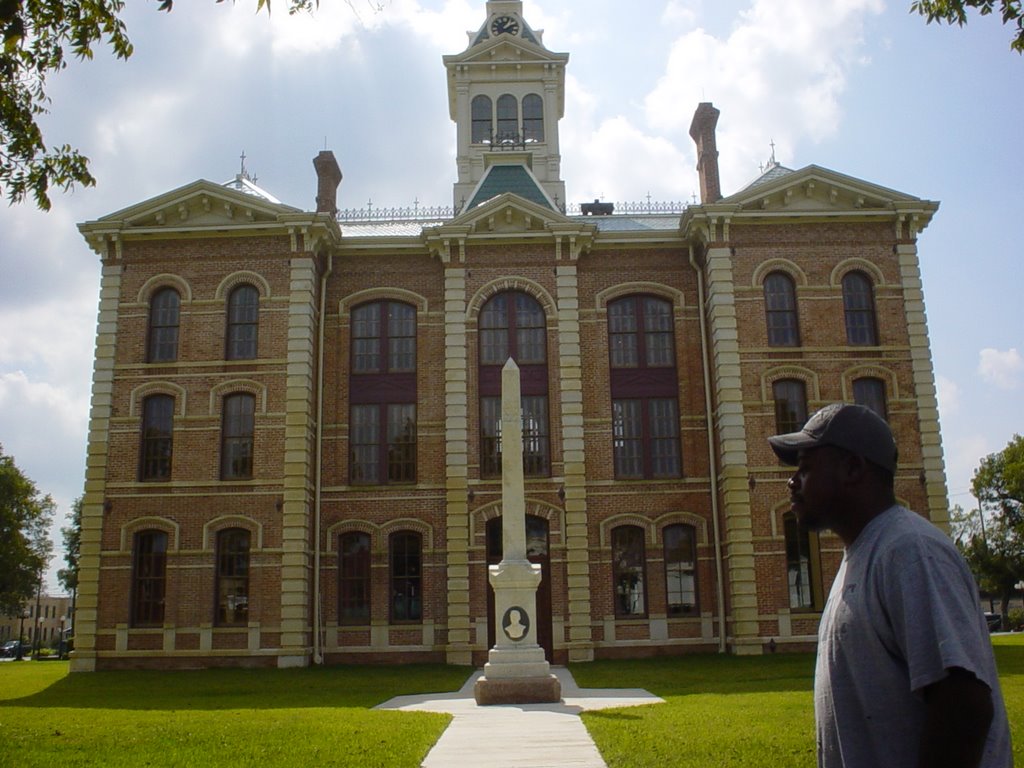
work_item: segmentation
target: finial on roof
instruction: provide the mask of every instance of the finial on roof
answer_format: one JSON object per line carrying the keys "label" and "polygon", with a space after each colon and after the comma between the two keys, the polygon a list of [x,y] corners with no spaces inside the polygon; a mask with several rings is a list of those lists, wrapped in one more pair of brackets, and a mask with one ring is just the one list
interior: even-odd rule
{"label": "finial on roof", "polygon": [[245,165],[246,155],[243,149],[240,156],[240,171],[237,177],[238,181],[244,179],[254,183],[257,181],[257,178],[248,172]]}

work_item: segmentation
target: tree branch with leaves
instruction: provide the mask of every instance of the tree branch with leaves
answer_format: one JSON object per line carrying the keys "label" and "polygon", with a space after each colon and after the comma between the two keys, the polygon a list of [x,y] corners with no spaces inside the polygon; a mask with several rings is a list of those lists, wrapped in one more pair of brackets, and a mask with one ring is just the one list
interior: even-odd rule
{"label": "tree branch with leaves", "polygon": [[[13,205],[30,196],[40,210],[51,208],[50,190],[55,187],[66,191],[77,185],[94,187],[96,180],[89,170],[89,160],[71,145],[48,147],[37,119],[49,111],[51,102],[46,92],[48,77],[66,68],[70,59],[88,60],[93,58],[97,49],[107,46],[118,59],[127,60],[134,51],[121,16],[125,0],[0,0],[0,195]],[[289,12],[312,10],[320,0],[287,0]],[[171,11],[174,0],[154,0],[157,10]],[[257,0],[257,12],[271,9],[271,0]]]}
{"label": "tree branch with leaves", "polygon": [[981,16],[992,15],[997,10],[1004,24],[1015,24],[1016,32],[1010,43],[1010,48],[1024,55],[1024,11],[1021,0],[984,0],[915,0],[911,5],[911,11],[926,17],[928,24],[935,21],[953,25],[964,26],[967,22],[967,9],[972,8],[977,10]]}

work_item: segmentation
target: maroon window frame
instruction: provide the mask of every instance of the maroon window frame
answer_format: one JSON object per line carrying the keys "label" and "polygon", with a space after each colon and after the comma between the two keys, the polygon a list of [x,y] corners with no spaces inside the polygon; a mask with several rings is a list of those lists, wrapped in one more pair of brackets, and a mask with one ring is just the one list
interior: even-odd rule
{"label": "maroon window frame", "polygon": [[878,344],[876,316],[873,286],[869,277],[864,272],[854,271],[845,275],[842,280],[842,287],[847,341],[849,345],[873,346]]}
{"label": "maroon window frame", "polygon": [[259,292],[252,284],[243,284],[234,288],[229,295],[227,305],[226,349],[225,354],[227,360],[244,360],[257,358],[258,344]]}
{"label": "maroon window frame", "polygon": [[231,528],[218,531],[216,539],[217,575],[216,580],[217,607],[216,622],[217,626],[247,626],[249,618],[249,577],[251,533],[247,530],[238,528]]}
{"label": "maroon window frame", "polygon": [[389,538],[389,559],[391,592],[390,609],[390,622],[394,624],[405,623],[418,623],[422,621],[423,614],[422,565],[422,538],[419,533],[404,531],[391,534]]}
{"label": "maroon window frame", "polygon": [[509,358],[515,360],[520,369],[521,395],[523,418],[523,449],[524,473],[528,476],[546,476],[550,474],[549,417],[546,316],[539,302],[529,294],[519,291],[506,291],[492,296],[480,311],[478,331],[480,410],[481,477],[493,477],[501,474],[501,441],[500,428],[501,370]]}
{"label": "maroon window frame", "polygon": [[150,304],[147,345],[147,362],[173,362],[177,360],[180,316],[180,296],[174,288],[163,288],[153,294]]}
{"label": "maroon window frame", "polygon": [[173,446],[173,421],[175,401],[173,396],[163,394],[154,394],[143,399],[139,475],[142,481],[165,481],[171,479]]}
{"label": "maroon window frame", "polygon": [[612,405],[612,431],[614,476],[619,479],[679,478],[682,474],[682,458],[679,427],[678,388],[674,331],[674,312],[672,303],[657,296],[638,294],[621,298],[608,303],[609,362]]}
{"label": "maroon window frame", "polygon": [[808,418],[807,409],[806,386],[804,382],[796,379],[778,379],[772,385],[776,423],[776,434],[784,434],[801,430]]}
{"label": "maroon window frame", "polygon": [[772,272],[764,279],[764,295],[768,344],[772,346],[800,346],[800,338],[795,283],[788,274],[781,272]]}
{"label": "maroon window frame", "polygon": [[135,533],[133,539],[132,586],[131,605],[131,624],[135,627],[151,627],[162,626],[165,612],[167,533],[157,530],[146,530]]}
{"label": "maroon window frame", "polygon": [[366,625],[370,623],[371,599],[371,539],[368,533],[360,531],[345,532],[339,536],[339,623],[345,625]]}
{"label": "maroon window frame", "polygon": [[668,616],[693,616],[699,614],[699,593],[697,579],[697,564],[696,531],[694,526],[686,524],[673,524],[663,528],[664,560],[666,580],[666,610]]}
{"label": "maroon window frame", "polygon": [[255,423],[255,396],[248,393],[235,393],[225,397],[223,403],[222,425],[221,480],[234,480],[251,479],[253,475],[254,435]]}

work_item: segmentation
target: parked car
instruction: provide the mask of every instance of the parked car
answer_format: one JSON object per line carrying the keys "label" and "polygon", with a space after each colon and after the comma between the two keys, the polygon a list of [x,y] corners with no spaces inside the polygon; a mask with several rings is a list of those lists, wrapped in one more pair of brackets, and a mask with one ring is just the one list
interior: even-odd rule
{"label": "parked car", "polygon": [[18,640],[11,640],[4,643],[0,648],[0,657],[9,658],[16,658],[19,654],[19,645],[22,657],[30,654],[31,650],[30,645],[22,643]]}
{"label": "parked car", "polygon": [[984,616],[987,623],[989,632],[994,632],[1002,630],[1002,621],[1000,613],[986,612],[985,611]]}

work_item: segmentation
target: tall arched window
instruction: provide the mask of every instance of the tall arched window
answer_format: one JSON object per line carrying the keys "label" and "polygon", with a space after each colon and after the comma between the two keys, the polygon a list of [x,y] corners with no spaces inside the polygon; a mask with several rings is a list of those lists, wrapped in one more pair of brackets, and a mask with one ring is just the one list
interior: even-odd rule
{"label": "tall arched window", "polygon": [[550,472],[549,449],[546,337],[546,317],[538,301],[524,292],[511,291],[496,294],[482,308],[479,319],[479,351],[481,476],[498,476],[501,472],[501,369],[511,356],[520,368],[523,424],[523,449],[524,471],[529,476],[544,476]]}
{"label": "tall arched window", "polygon": [[768,344],[772,346],[799,346],[800,342],[795,286],[791,277],[783,272],[771,272],[764,281],[764,291]]}
{"label": "tall arched window", "polygon": [[339,538],[339,623],[347,625],[367,625],[370,620],[371,570],[370,534],[359,531],[343,533]]}
{"label": "tall arched window", "polygon": [[137,627],[162,626],[165,613],[165,591],[167,540],[167,533],[156,530],[148,530],[135,533],[133,537],[132,587],[131,602],[131,625]]}
{"label": "tall arched window", "polygon": [[229,295],[227,304],[226,359],[233,360],[255,359],[257,355],[259,300],[259,292],[253,285],[243,284],[234,288]]}
{"label": "tall arched window", "polygon": [[696,571],[696,538],[694,526],[685,524],[668,525],[663,529],[664,551],[664,560],[666,576],[667,615],[672,616],[685,616],[696,615],[698,611]]}
{"label": "tall arched window", "polygon": [[216,580],[216,592],[217,606],[216,623],[221,626],[247,626],[249,618],[249,590],[250,532],[239,527],[218,531],[216,539],[217,573]]}
{"label": "tall arched window", "polygon": [[518,103],[514,95],[504,94],[497,99],[497,143],[513,144],[518,143],[519,132]]}
{"label": "tall arched window", "polygon": [[491,143],[493,131],[492,124],[493,119],[492,112],[492,101],[487,95],[476,95],[471,102],[471,119],[472,123],[471,134],[471,142],[475,144]]}
{"label": "tall arched window", "polygon": [[775,411],[777,435],[798,431],[803,427],[808,418],[807,409],[806,386],[803,381],[795,379],[778,379],[772,385]]}
{"label": "tall arched window", "polygon": [[877,345],[878,341],[874,298],[872,282],[864,272],[854,271],[843,276],[842,284],[847,340],[850,345]]}
{"label": "tall arched window", "polygon": [[544,131],[543,102],[540,96],[536,94],[527,94],[523,99],[522,107],[523,115],[523,135],[525,143],[544,142]]}
{"label": "tall arched window", "polygon": [[223,403],[222,427],[221,480],[251,479],[253,475],[255,396],[247,393],[235,393],[225,397]]}
{"label": "tall arched window", "polygon": [[856,378],[852,384],[854,403],[868,407],[884,420],[888,420],[885,382],[881,379],[872,377]]}
{"label": "tall arched window", "polygon": [[817,548],[817,535],[810,533],[798,524],[793,513],[785,513],[783,518],[789,597],[789,605],[791,609],[805,611],[820,610],[823,604],[823,594],[820,581],[820,560]]}
{"label": "tall arched window", "polygon": [[179,327],[180,297],[174,288],[162,288],[151,297],[150,305],[147,348],[147,361],[152,363],[157,362],[172,362],[177,360]]}
{"label": "tall arched window", "polygon": [[656,297],[638,295],[622,298],[608,304],[608,327],[610,352],[614,475],[621,479],[679,477],[681,473],[681,456],[678,405],[678,380],[675,355],[673,309],[670,302]]}
{"label": "tall arched window", "polygon": [[392,623],[421,622],[423,617],[422,559],[422,539],[420,534],[408,531],[392,533],[389,539],[389,558],[391,595],[390,606],[390,619]]}
{"label": "tall arched window", "polygon": [[625,525],[614,528],[611,533],[613,583],[615,614],[617,618],[638,618],[646,615],[646,574],[645,539],[643,530],[640,526]]}
{"label": "tall arched window", "polygon": [[143,400],[139,476],[141,480],[169,480],[171,476],[172,462],[174,397],[164,394],[153,394]]}
{"label": "tall arched window", "polygon": [[380,301],[355,307],[352,312],[352,366],[349,380],[351,405],[350,441],[350,480],[356,484],[410,483],[416,480],[416,341],[417,325],[415,308],[402,302]]}

